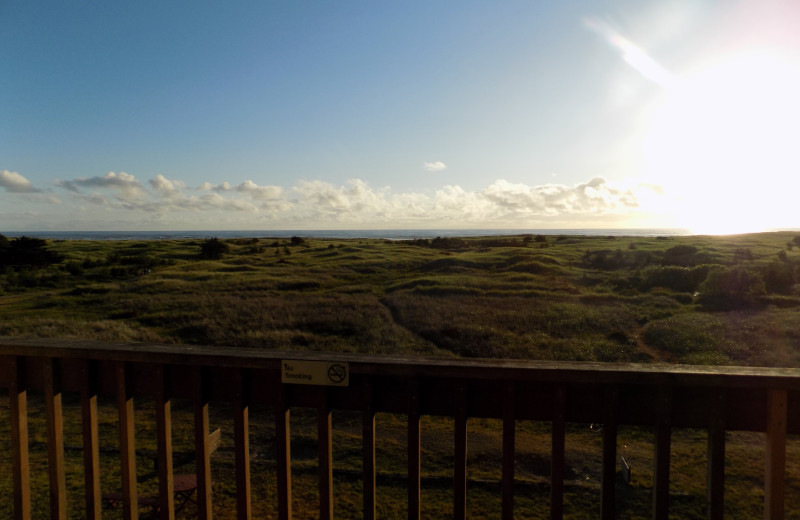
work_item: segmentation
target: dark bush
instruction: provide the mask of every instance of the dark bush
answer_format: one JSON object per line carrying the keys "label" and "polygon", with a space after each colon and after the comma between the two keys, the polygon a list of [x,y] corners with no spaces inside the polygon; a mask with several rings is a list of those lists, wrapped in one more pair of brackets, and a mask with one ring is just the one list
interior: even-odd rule
{"label": "dark bush", "polygon": [[750,261],[754,259],[752,252],[749,248],[738,248],[734,251],[734,255],[733,259],[734,263],[739,263],[747,261]]}
{"label": "dark bush", "polygon": [[67,272],[71,275],[75,276],[79,276],[84,275],[85,271],[81,263],[74,261],[70,261],[65,264],[65,268]]}
{"label": "dark bush", "polygon": [[431,248],[440,249],[462,249],[468,247],[467,242],[461,239],[453,237],[436,237],[431,241],[430,246]]}
{"label": "dark bush", "polygon": [[218,238],[214,237],[203,241],[200,247],[200,258],[207,259],[220,259],[223,255],[229,251],[229,245],[219,240]]}
{"label": "dark bush", "polygon": [[787,294],[791,293],[791,289],[796,280],[795,271],[794,266],[786,262],[773,262],[764,266],[761,273],[764,280],[766,290],[771,293],[783,294]]}
{"label": "dark bush", "polygon": [[719,263],[714,256],[707,253],[701,253],[695,246],[685,245],[677,245],[664,251],[661,263],[665,265],[677,265],[683,267],[690,267],[695,265]]}
{"label": "dark bush", "polygon": [[23,236],[10,240],[0,241],[0,266],[33,267],[42,267],[60,262],[64,257],[47,249],[47,243],[45,240]]}
{"label": "dark bush", "polygon": [[290,244],[293,246],[297,246],[305,244],[306,242],[304,238],[296,236],[292,236],[290,240]]}
{"label": "dark bush", "polygon": [[622,268],[626,265],[625,256],[621,250],[617,249],[616,251],[604,250],[586,251],[581,260],[581,264],[586,267],[598,269],[611,270]]}

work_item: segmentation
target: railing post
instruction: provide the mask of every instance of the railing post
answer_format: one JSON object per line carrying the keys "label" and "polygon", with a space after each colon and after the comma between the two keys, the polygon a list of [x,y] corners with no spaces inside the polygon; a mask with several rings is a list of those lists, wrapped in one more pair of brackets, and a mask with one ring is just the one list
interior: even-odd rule
{"label": "railing post", "polygon": [[504,385],[503,394],[503,435],[502,492],[502,520],[513,520],[514,516],[514,486],[515,440],[516,412],[516,386],[514,382],[508,382]]}
{"label": "railing post", "polygon": [[766,444],[765,491],[765,501],[764,518],[770,520],[782,520],[785,514],[784,510],[785,494],[785,456],[787,421],[787,391],[780,389],[767,389]]}
{"label": "railing post", "polygon": [[327,387],[319,387],[318,420],[318,450],[319,472],[319,519],[324,520],[333,520],[333,486],[332,463],[332,417],[327,398]]}
{"label": "railing post", "polygon": [[724,516],[724,489],[725,467],[725,394],[723,389],[713,389],[710,401],[707,456],[707,520],[722,520]]}
{"label": "railing post", "polygon": [[249,450],[249,406],[250,396],[249,391],[250,383],[249,372],[245,372],[245,369],[238,369],[234,376],[235,396],[233,409],[234,417],[235,461],[237,497],[237,519],[242,520],[250,520],[251,515],[250,455]]}
{"label": "railing post", "polygon": [[82,418],[82,430],[84,461],[85,499],[87,520],[101,520],[101,496],[99,458],[99,438],[97,401],[98,397],[97,384],[97,365],[96,361],[83,360],[81,367],[81,396]]}
{"label": "railing post", "polygon": [[453,518],[457,519],[466,519],[467,473],[467,388],[465,382],[459,381],[456,386],[455,399],[454,438],[454,510]]}
{"label": "railing post", "polygon": [[671,427],[672,397],[670,388],[662,387],[658,389],[657,401],[654,455],[655,470],[654,474],[653,499],[653,520],[667,520],[669,515],[670,456],[671,446]]}
{"label": "railing post", "polygon": [[551,438],[551,481],[550,496],[551,520],[561,520],[563,516],[564,477],[565,457],[565,412],[566,402],[564,385],[558,385],[553,388],[553,412]]}
{"label": "railing post", "polygon": [[64,458],[64,431],[59,362],[47,356],[43,360],[43,382],[46,412],[48,465],[50,496],[50,519],[55,520],[66,520],[67,515],[66,492],[66,480]]}
{"label": "railing post", "polygon": [[27,398],[27,387],[24,375],[24,358],[15,357],[11,359],[12,380],[9,387],[12,459],[14,515],[16,520],[31,520],[30,473],[28,445]]}
{"label": "railing post", "polygon": [[276,427],[276,446],[278,515],[279,520],[291,520],[292,514],[291,475],[290,411],[286,394],[287,388],[286,384],[280,383],[275,415]]}
{"label": "railing post", "polygon": [[127,387],[126,368],[125,362],[117,361],[116,366],[117,399],[119,420],[121,474],[121,481],[123,500],[123,519],[128,520],[138,519],[138,504],[136,470],[134,414],[134,405],[133,398],[129,396]]}
{"label": "railing post", "polygon": [[165,366],[160,363],[155,370],[154,375],[157,387],[155,405],[157,436],[160,518],[164,520],[174,520],[175,516],[174,496],[173,463],[171,408],[171,400],[166,390],[167,376]]}
{"label": "railing post", "polygon": [[364,381],[362,392],[364,402],[363,406],[362,425],[363,465],[362,471],[363,475],[363,520],[375,520],[376,516],[376,455],[375,432],[375,414],[373,402],[373,391],[371,381],[367,376]]}
{"label": "railing post", "polygon": [[420,487],[421,475],[421,459],[420,455],[421,443],[420,405],[419,401],[420,387],[418,379],[409,380],[408,399],[408,416],[407,453],[408,475],[408,520],[419,520],[421,511],[420,504],[421,491]]}
{"label": "railing post", "polygon": [[615,519],[615,494],[617,454],[616,446],[617,440],[617,406],[618,391],[616,387],[608,386],[604,394],[603,430],[602,483],[601,502],[602,520],[611,520]]}
{"label": "railing post", "polygon": [[204,373],[204,367],[198,365],[192,368],[192,383],[194,410],[195,463],[197,484],[198,518],[204,520],[211,520],[212,516],[211,478],[210,470],[209,435],[209,401],[206,389],[206,383]]}

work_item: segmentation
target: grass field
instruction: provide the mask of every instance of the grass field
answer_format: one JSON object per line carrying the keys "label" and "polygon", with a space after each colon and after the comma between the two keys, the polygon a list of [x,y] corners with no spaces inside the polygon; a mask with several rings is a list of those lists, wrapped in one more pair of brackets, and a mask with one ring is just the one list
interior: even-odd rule
{"label": "grass field", "polygon": [[[228,240],[221,258],[200,258],[203,241],[48,242],[46,247],[58,257],[39,267],[5,264],[0,267],[0,336],[46,337],[430,356],[800,366],[800,239],[787,232],[722,237],[647,237],[519,236],[401,242],[369,240]],[[727,514],[733,519],[762,516],[764,443],[761,434],[729,432],[726,459]],[[469,510],[472,518],[497,517],[500,501],[500,427],[494,421],[471,419],[469,425]],[[549,424],[519,423],[516,507],[520,517],[548,517]],[[567,430],[567,518],[595,518],[599,501],[600,436],[575,423]],[[446,518],[452,513],[452,419],[423,418],[423,517]],[[706,432],[681,430],[673,433],[672,496],[673,518],[704,518]],[[405,417],[378,415],[378,500],[381,519],[405,516]],[[335,516],[349,519],[360,517],[360,417],[334,413]],[[632,485],[620,485],[620,518],[649,518],[653,452],[651,432],[630,428],[620,430],[618,452],[632,462]],[[296,410],[293,414],[293,487],[296,518],[316,517],[316,424],[312,411]],[[253,507],[260,517],[275,517],[273,418],[268,410],[252,411]],[[223,428],[223,445],[213,457],[215,517],[231,518],[234,504],[232,426],[224,410],[212,410],[212,428]],[[31,447],[37,517],[47,516],[46,448],[41,403],[31,397]],[[67,452],[71,506],[82,505],[82,464],[76,402],[66,402]],[[140,492],[153,492],[152,461],[156,439],[148,402],[137,402]],[[117,419],[111,402],[101,414],[104,491],[118,488]],[[191,407],[174,404],[175,452],[192,450]],[[790,438],[786,504],[800,504],[800,442]],[[10,490],[10,472],[0,470],[0,493]],[[1,449],[0,468],[9,468],[8,449]],[[2,399],[0,423],[6,423],[7,400]],[[10,516],[10,504],[2,504],[0,518]],[[800,509],[787,517],[800,519]]]}
{"label": "grass field", "polygon": [[571,236],[503,237],[404,242],[365,240],[228,240],[229,251],[218,259],[200,259],[200,241],[62,241],[49,243],[47,248],[61,256],[60,262],[40,268],[6,266],[0,275],[0,335],[197,344],[262,348],[504,358],[799,366],[800,358],[800,249],[789,232],[722,237],[664,237],[640,238]]}

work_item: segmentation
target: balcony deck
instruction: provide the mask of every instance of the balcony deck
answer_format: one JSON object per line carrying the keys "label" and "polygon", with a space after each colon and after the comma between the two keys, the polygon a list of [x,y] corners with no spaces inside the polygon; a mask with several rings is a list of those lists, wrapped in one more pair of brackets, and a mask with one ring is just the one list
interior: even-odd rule
{"label": "balcony deck", "polygon": [[[193,403],[198,518],[210,519],[212,514],[209,402],[225,402],[233,412],[237,518],[251,518],[249,407],[257,405],[275,409],[277,504],[279,519],[292,518],[290,410],[299,407],[317,409],[319,518],[333,518],[332,411],[352,410],[362,414],[363,519],[376,518],[375,413],[388,412],[408,417],[407,518],[421,518],[420,418],[429,415],[452,417],[454,422],[453,513],[456,518],[467,518],[467,430],[469,418],[489,418],[502,420],[501,518],[514,518],[515,423],[526,420],[551,422],[550,519],[564,517],[565,430],[567,423],[602,423],[602,481],[598,511],[602,518],[616,518],[617,432],[620,426],[644,426],[654,431],[653,519],[669,517],[671,437],[676,427],[708,430],[707,518],[724,518],[725,432],[735,430],[765,432],[764,519],[782,519],[785,513],[786,433],[800,433],[800,369],[473,360],[447,360],[197,347],[0,338],[0,386],[9,390],[15,519],[32,518],[27,404],[29,391],[42,392],[45,404],[51,518],[67,518],[62,394],[80,395],[85,483],[85,516],[91,520],[102,517],[98,430],[98,396],[115,396],[119,418],[122,518],[138,518],[138,510],[134,399],[145,397],[155,401],[160,518],[175,519],[171,400],[186,399]],[[321,384],[309,384],[305,377],[288,377],[286,361],[298,367],[295,372],[323,370]]]}

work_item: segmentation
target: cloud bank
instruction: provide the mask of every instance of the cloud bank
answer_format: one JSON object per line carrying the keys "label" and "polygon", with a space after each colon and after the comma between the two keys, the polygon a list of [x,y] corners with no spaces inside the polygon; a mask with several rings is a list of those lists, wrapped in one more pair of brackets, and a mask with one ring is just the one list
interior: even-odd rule
{"label": "cloud bank", "polygon": [[[553,184],[532,185],[500,179],[479,190],[467,190],[458,185],[446,185],[433,191],[396,193],[389,187],[375,187],[361,179],[353,179],[339,186],[320,180],[300,181],[286,188],[274,185],[261,185],[251,180],[240,182],[203,183],[195,187],[159,173],[144,183],[129,173],[110,172],[105,175],[56,181],[56,185],[66,196],[58,209],[60,222],[80,222],[85,229],[115,226],[119,229],[147,228],[194,229],[330,229],[467,227],[476,228],[609,227],[642,211],[640,201],[660,196],[656,187],[648,186],[624,188],[599,177],[575,185]],[[0,186],[13,193],[37,192],[20,174],[4,171],[0,175]]]}
{"label": "cloud bank", "polygon": [[0,170],[0,187],[3,187],[7,192],[14,193],[38,193],[40,190],[34,188],[28,179],[16,172],[5,170]]}

